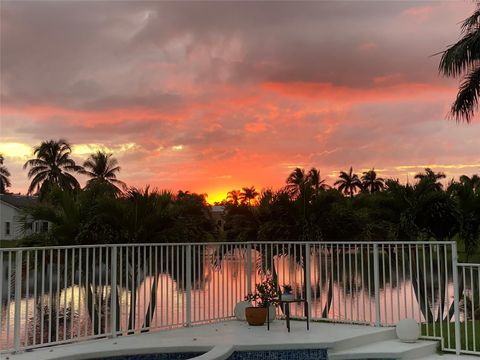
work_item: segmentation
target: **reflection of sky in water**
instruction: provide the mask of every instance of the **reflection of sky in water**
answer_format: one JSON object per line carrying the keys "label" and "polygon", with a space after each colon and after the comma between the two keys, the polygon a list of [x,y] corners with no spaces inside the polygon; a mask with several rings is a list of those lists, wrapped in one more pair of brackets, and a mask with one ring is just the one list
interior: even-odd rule
{"label": "reflection of sky in water", "polygon": [[[318,253],[310,257],[311,308],[313,318],[322,318],[322,313],[328,311],[328,318],[338,321],[351,321],[363,323],[375,323],[374,279],[372,265],[368,256],[348,254],[333,257],[333,263],[330,255]],[[86,304],[84,287],[65,285],[61,282],[52,287],[58,286],[59,296],[54,299],[52,305],[48,298],[48,285],[46,297],[38,296],[36,306],[32,297],[21,300],[21,343],[29,345],[49,340],[61,341],[79,337],[93,336],[93,328],[101,324],[102,333],[110,331],[109,314],[105,322],[104,314],[109,313],[110,291],[105,287],[97,287],[101,310],[92,322]],[[235,304],[243,299],[247,292],[247,258],[237,251],[213,262],[210,251],[203,260],[200,253],[196,254],[192,263],[191,315],[192,323],[200,323],[215,319],[223,319],[233,317]],[[183,282],[186,275],[182,270],[182,261],[176,261],[173,255],[168,257],[167,268],[155,278],[155,263],[146,265],[146,269],[136,268],[136,274],[146,274],[136,292],[135,318],[133,322],[136,330],[143,328],[148,321],[145,312],[151,313],[151,328],[166,328],[185,325],[187,301]],[[405,317],[412,317],[420,321],[425,320],[419,308],[413,285],[409,278],[409,269],[407,264],[404,278],[404,266],[400,260],[398,268],[386,263],[385,272],[381,271],[379,279],[380,289],[379,301],[381,323],[393,324]],[[297,297],[303,297],[303,267],[293,259],[300,256],[275,256],[269,265],[275,267],[279,284],[291,284]],[[124,269],[117,280],[122,289],[119,293],[119,313],[121,330],[125,334],[132,320],[130,316],[132,279],[126,283]],[[440,279],[429,275],[425,284],[428,296],[435,299],[433,307],[427,298],[427,307],[431,307],[435,315],[438,311],[439,285],[445,290],[446,302],[450,305],[453,300],[453,285],[450,280]],[[14,299],[6,306],[2,306],[1,321],[1,341],[2,349],[13,345]],[[259,260],[252,257],[254,281],[259,284],[266,276],[254,266]],[[303,316],[303,304],[291,304],[292,316]],[[153,311],[150,307],[151,287],[156,287],[156,303]],[[442,311],[445,315],[449,309],[446,305]],[[50,310],[53,321],[49,327]],[[281,309],[277,309],[278,315],[282,315]],[[48,272],[44,283],[48,283]]]}

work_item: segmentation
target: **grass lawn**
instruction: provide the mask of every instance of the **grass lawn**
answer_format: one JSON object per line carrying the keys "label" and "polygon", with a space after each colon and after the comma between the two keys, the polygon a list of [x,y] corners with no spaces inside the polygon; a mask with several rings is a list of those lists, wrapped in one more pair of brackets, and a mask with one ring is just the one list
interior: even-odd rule
{"label": "grass lawn", "polygon": [[[480,320],[470,320],[465,323],[460,323],[461,349],[473,351],[475,343],[475,349],[480,352]],[[446,347],[455,348],[455,323],[452,322],[448,323],[443,323],[442,330],[443,334],[444,344]],[[441,327],[439,323],[433,324],[422,324],[421,328],[423,337],[427,335],[427,328],[428,330],[428,336],[433,336],[434,330],[437,337],[440,337],[440,329]],[[448,326],[450,331],[450,344],[448,341]],[[475,327],[475,337],[473,337],[473,327]],[[467,337],[465,331],[467,331],[468,339]]]}

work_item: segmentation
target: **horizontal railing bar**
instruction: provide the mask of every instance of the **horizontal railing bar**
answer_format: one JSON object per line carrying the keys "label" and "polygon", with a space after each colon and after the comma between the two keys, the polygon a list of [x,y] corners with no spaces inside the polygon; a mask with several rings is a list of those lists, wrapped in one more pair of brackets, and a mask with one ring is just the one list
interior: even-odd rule
{"label": "horizontal railing bar", "polygon": [[480,269],[480,263],[457,263],[457,266],[462,267],[479,267]]}
{"label": "horizontal railing bar", "polygon": [[[110,244],[80,245],[75,245],[75,249],[82,248],[101,248],[124,247],[147,246],[176,246],[199,245],[197,246],[231,245],[280,244],[293,244],[336,245],[371,245],[375,244],[384,245],[450,245],[456,242],[452,241],[371,241],[335,241],[331,242],[327,241],[310,241],[306,242],[302,241],[290,240],[292,241],[277,241],[245,242],[206,242],[198,243],[194,242],[172,243],[138,243]],[[71,249],[73,245],[66,245],[64,246],[40,247],[26,247],[4,248],[0,249],[0,252],[29,250],[41,250],[46,249],[50,250],[63,249]]]}

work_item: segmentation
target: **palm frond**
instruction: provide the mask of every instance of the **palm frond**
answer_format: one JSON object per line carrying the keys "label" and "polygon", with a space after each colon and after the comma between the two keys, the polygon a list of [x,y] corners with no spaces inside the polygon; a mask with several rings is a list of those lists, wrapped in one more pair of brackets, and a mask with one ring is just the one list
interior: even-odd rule
{"label": "palm frond", "polygon": [[456,77],[469,70],[480,60],[480,31],[475,31],[477,32],[467,34],[463,38],[443,52],[439,65],[439,72],[446,76]]}
{"label": "palm frond", "polygon": [[450,112],[451,117],[455,119],[458,122],[465,120],[468,124],[473,117],[475,112],[478,108],[478,102],[480,94],[480,65],[465,76],[458,93],[455,101],[452,105]]}

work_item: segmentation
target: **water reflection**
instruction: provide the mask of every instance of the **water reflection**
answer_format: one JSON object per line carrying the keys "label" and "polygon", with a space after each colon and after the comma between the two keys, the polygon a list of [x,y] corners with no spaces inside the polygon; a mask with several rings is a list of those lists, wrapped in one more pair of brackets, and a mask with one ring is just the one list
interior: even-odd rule
{"label": "water reflection", "polygon": [[[89,337],[100,337],[110,332],[113,326],[119,335],[186,325],[188,308],[192,324],[230,318],[234,315],[235,304],[243,299],[249,289],[269,276],[274,277],[280,286],[290,283],[297,297],[306,297],[306,283],[310,284],[312,317],[320,319],[365,323],[375,323],[379,314],[381,323],[392,324],[405,317],[412,317],[420,321],[451,321],[453,314],[453,289],[451,265],[448,254],[440,248],[428,247],[419,252],[409,247],[382,247],[379,252],[378,264],[380,271],[375,277],[372,247],[312,247],[307,259],[305,248],[299,245],[275,245],[254,246],[251,251],[234,245],[210,246],[193,246],[188,250],[183,246],[156,247],[152,246],[119,248],[115,256],[119,261],[112,263],[113,252],[102,249],[68,249],[29,253],[22,267],[23,284],[20,316],[21,342],[24,346]],[[12,347],[15,309],[12,276],[8,269],[15,261],[4,257],[2,266],[1,345],[3,349]],[[292,314],[299,317],[303,316],[303,306],[292,306]],[[305,265],[310,265],[310,278],[306,279]],[[375,282],[379,287],[379,298],[375,298]],[[249,285],[249,264],[251,264],[251,282]],[[118,285],[112,287],[112,280]]]}

